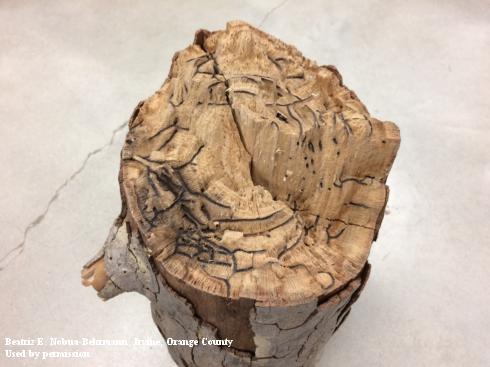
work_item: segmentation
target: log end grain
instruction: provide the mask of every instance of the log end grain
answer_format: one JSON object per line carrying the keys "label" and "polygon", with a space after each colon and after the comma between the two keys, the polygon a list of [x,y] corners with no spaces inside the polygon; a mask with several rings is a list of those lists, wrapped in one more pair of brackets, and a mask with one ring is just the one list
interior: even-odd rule
{"label": "log end grain", "polygon": [[120,181],[123,209],[111,232],[101,255],[86,266],[83,276],[85,285],[93,285],[106,299],[123,291],[138,291],[152,300],[153,316],[163,335],[197,336],[212,335],[234,339],[233,352],[218,348],[214,354],[200,346],[188,351],[170,348],[175,360],[182,366],[206,366],[219,360],[224,365],[270,366],[288,361],[295,366],[310,365],[318,348],[342,323],[366,281],[369,270],[367,257],[380,227],[388,195],[386,180],[400,143],[399,130],[395,124],[375,119],[352,91],[345,86],[337,69],[332,66],[320,66],[304,57],[297,49],[243,22],[229,22],[224,31],[197,31],[193,45],[175,54],[167,80],[155,94],[138,105],[129,123],[129,130],[121,155]]}

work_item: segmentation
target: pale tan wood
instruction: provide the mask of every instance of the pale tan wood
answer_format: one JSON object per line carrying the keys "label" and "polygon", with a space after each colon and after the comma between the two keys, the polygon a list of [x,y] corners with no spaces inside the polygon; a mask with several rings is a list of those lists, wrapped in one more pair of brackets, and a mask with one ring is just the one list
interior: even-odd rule
{"label": "pale tan wood", "polygon": [[168,78],[157,92],[137,107],[129,123],[129,131],[122,153],[120,179],[123,209],[111,232],[102,252],[84,269],[84,284],[93,285],[105,299],[124,291],[138,291],[152,300],[153,317],[163,335],[175,339],[207,336],[234,339],[232,347],[168,347],[179,366],[241,365],[252,366],[273,366],[286,363],[296,366],[312,365],[320,347],[344,320],[368,277],[367,255],[379,229],[388,195],[386,180],[400,142],[399,131],[395,124],[374,119],[354,93],[344,86],[339,72],[332,66],[320,66],[304,57],[294,48],[242,22],[229,22],[225,31],[198,31],[193,45],[175,54]]}

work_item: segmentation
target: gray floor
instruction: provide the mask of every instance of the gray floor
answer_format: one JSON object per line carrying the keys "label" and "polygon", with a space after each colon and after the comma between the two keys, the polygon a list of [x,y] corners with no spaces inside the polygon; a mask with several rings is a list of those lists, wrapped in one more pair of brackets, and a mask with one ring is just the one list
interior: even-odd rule
{"label": "gray floor", "polygon": [[[230,19],[243,19],[295,45],[308,57],[339,68],[347,85],[357,92],[374,116],[399,123],[403,142],[389,180],[391,191],[388,213],[370,257],[373,267],[372,278],[348,320],[329,343],[321,359],[320,366],[490,366],[490,278],[489,188],[490,182],[490,5],[488,1],[262,1],[153,1],[35,1],[3,0],[0,4],[0,152],[2,171],[0,187],[0,254],[11,253],[0,261],[0,337],[95,337],[101,339],[160,337],[151,320],[148,302],[136,294],[126,294],[104,304],[91,289],[81,288],[78,269],[102,244],[119,207],[117,177],[119,153],[125,132],[117,129],[128,118],[137,102],[153,93],[163,83],[173,53],[191,43],[196,28],[220,29]],[[0,358],[1,366],[174,366],[164,348],[134,347],[124,348],[84,348],[92,353],[91,359],[35,361]],[[73,348],[48,347],[44,350],[77,350]]]}

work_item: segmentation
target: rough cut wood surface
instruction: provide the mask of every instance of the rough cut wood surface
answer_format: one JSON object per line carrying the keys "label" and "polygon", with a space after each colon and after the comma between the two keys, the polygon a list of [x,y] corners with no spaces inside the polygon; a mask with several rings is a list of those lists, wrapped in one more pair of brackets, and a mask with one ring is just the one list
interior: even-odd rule
{"label": "rough cut wood surface", "polygon": [[307,366],[313,363],[318,349],[345,318],[366,280],[369,269],[367,257],[382,220],[388,194],[386,179],[401,140],[396,125],[374,119],[354,93],[344,86],[339,72],[333,66],[319,66],[304,57],[294,48],[242,22],[230,22],[225,31],[198,31],[193,44],[174,56],[169,76],[160,90],[137,107],[129,123],[129,130],[121,157],[120,183],[123,207],[102,252],[84,268],[84,283],[95,287],[105,299],[124,291],[139,291],[152,301],[153,316],[163,335],[177,339],[209,336],[233,339],[232,347],[170,347],[171,354],[180,366],[275,366],[287,362],[294,366]]}

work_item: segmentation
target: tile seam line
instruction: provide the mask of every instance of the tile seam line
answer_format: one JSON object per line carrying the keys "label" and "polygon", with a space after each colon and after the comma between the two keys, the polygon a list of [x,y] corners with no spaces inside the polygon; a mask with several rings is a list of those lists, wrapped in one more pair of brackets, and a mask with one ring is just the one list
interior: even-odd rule
{"label": "tile seam line", "polygon": [[62,184],[58,186],[48,201],[42,212],[35,217],[35,219],[28,223],[25,229],[24,227],[22,240],[14,247],[5,253],[0,259],[0,272],[4,271],[11,263],[23,253],[30,233],[33,229],[37,227],[42,223],[49,212],[53,204],[56,202],[63,190],[83,172],[91,158],[99,154],[107,148],[113,145],[116,135],[126,127],[128,123],[127,120],[112,130],[111,136],[108,142],[97,148],[89,152],[85,157],[81,164],[68,178],[64,180]]}
{"label": "tile seam line", "polygon": [[283,0],[283,1],[270,9],[263,17],[258,26],[258,28],[262,27],[268,18],[277,10],[285,5],[289,0]]}

